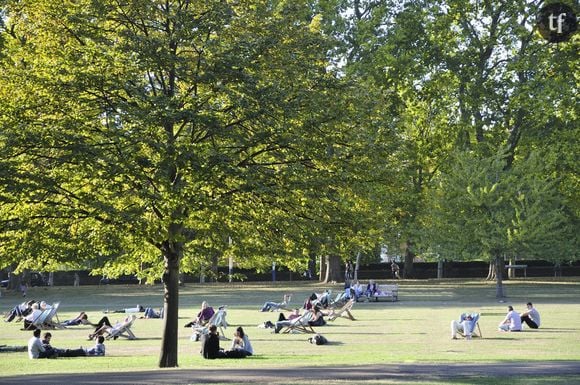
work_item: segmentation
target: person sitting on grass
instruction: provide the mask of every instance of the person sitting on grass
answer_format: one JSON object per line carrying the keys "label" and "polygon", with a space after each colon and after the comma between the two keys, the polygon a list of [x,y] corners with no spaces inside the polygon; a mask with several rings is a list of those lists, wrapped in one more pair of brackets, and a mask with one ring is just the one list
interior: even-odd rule
{"label": "person sitting on grass", "polygon": [[45,350],[45,354],[49,357],[46,358],[69,357],[81,357],[86,356],[86,351],[82,347],[78,349],[65,349],[53,348],[51,345],[52,334],[49,332],[45,332],[43,338],[42,343]]}
{"label": "person sitting on grass", "polygon": [[248,337],[241,326],[236,329],[232,343],[231,350],[238,350],[247,356],[253,355],[253,348],[250,342]]}
{"label": "person sitting on grass", "polygon": [[530,301],[526,305],[528,310],[520,314],[520,318],[521,322],[526,324],[529,327],[533,329],[538,329],[540,325],[540,314]]}
{"label": "person sitting on grass", "polygon": [[203,301],[201,307],[201,308],[196,317],[194,320],[186,324],[185,323],[185,327],[200,326],[204,326],[215,313],[214,309],[210,306],[208,305],[207,301]]}
{"label": "person sitting on grass", "polygon": [[521,331],[521,322],[520,315],[516,312],[514,310],[512,306],[508,306],[508,312],[506,316],[503,321],[499,324],[498,329],[500,331],[518,332]]}
{"label": "person sitting on grass", "polygon": [[219,334],[217,331],[217,326],[211,325],[209,328],[209,333],[202,336],[201,343],[201,350],[200,352],[203,357],[207,359],[230,358],[244,358],[248,355],[246,349],[234,349],[226,351],[220,348],[219,343]]}
{"label": "person sitting on grass", "polygon": [[28,342],[28,354],[30,359],[48,358],[44,347],[40,339],[41,333],[41,329],[35,329],[33,332],[33,337],[30,338]]}
{"label": "person sitting on grass", "polygon": [[203,334],[201,338],[201,349],[200,353],[204,358],[209,359],[226,358],[225,352],[220,348],[219,343],[219,334],[215,325],[210,325],[208,334]]}
{"label": "person sitting on grass", "polygon": [[57,349],[53,348],[50,343],[51,342],[52,334],[49,332],[47,332],[43,334],[42,345],[45,351],[45,355],[49,358],[56,358],[58,357],[58,353]]}
{"label": "person sitting on grass", "polygon": [[105,356],[105,347],[104,343],[105,339],[103,335],[97,337],[96,345],[92,348],[86,350],[86,355],[89,356]]}

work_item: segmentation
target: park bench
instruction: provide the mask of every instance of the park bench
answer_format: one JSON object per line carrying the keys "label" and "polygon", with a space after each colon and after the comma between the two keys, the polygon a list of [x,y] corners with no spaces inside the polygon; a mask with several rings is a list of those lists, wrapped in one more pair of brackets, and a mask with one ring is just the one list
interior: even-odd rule
{"label": "park bench", "polygon": [[524,278],[527,278],[527,268],[528,266],[524,264],[515,264],[511,265],[506,265],[506,269],[508,270],[508,274],[510,270],[514,270],[514,278],[515,276],[515,270],[523,270],[524,274]]}
{"label": "park bench", "polygon": [[380,285],[377,285],[377,292],[368,299],[378,301],[384,299],[391,299],[392,302],[398,301],[398,284],[384,284]]}

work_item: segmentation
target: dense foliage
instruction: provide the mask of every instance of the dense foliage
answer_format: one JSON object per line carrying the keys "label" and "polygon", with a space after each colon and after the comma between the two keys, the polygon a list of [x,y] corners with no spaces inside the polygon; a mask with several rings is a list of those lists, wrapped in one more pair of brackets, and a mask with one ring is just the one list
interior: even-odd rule
{"label": "dense foliage", "polygon": [[311,259],[328,255],[329,279],[340,279],[339,260],[369,255],[381,245],[405,257],[405,273],[411,276],[413,258],[497,260],[515,256],[563,261],[577,259],[578,200],[578,36],[556,46],[545,43],[533,28],[541,2],[422,1],[316,0],[227,1],[153,0],[6,0],[2,2],[0,36],[0,267],[49,270],[86,267],[107,275],[135,273],[144,278],[164,280],[166,316],[160,366],[177,366],[178,283],[180,271],[209,273],[232,257],[239,266],[265,270],[274,263],[303,271]]}

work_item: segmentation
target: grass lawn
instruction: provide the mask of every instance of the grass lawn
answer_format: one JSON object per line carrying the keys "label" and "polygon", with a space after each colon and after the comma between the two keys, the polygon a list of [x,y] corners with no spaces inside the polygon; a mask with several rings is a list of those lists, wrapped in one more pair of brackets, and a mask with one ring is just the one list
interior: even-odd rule
{"label": "grass lawn", "polygon": [[[481,363],[523,361],[580,361],[580,278],[563,279],[517,279],[506,282],[507,297],[503,304],[495,300],[495,284],[483,281],[441,280],[400,281],[399,302],[358,303],[353,307],[354,322],[342,318],[316,329],[332,343],[322,346],[310,345],[305,334],[272,334],[270,329],[256,328],[266,320],[276,321],[278,313],[263,313],[258,310],[266,300],[280,301],[284,292],[293,293],[292,303],[298,307],[311,292],[331,288],[334,294],[343,289],[341,285],[322,285],[303,282],[279,283],[273,285],[252,283],[187,285],[180,290],[179,351],[179,366],[186,369],[221,368],[267,368],[380,364],[431,363]],[[31,374],[135,371],[156,369],[158,361],[163,321],[138,319],[132,329],[139,339],[134,341],[122,339],[106,342],[107,356],[95,358],[60,358],[56,360],[39,360],[32,366],[26,352],[0,353],[0,377]],[[140,304],[146,306],[161,307],[162,288],[158,286],[112,286],[101,286],[38,288],[29,289],[27,297],[50,302],[60,301],[59,320],[75,317],[80,311],[86,311],[95,324],[103,315],[103,310],[130,307]],[[197,313],[201,300],[207,300],[211,306],[227,305],[229,327],[225,332],[230,338],[236,326],[242,325],[252,341],[256,355],[245,360],[203,360],[199,354],[199,342],[190,341],[191,330],[182,326]],[[522,312],[527,301],[532,301],[541,313],[543,326],[538,330],[525,329],[522,333],[497,333],[497,325],[504,317],[509,303]],[[482,314],[480,324],[484,339],[450,340],[449,323],[464,311],[477,311]],[[89,347],[94,344],[86,339],[93,328],[78,326],[53,331],[53,346],[59,348]],[[2,323],[0,330],[0,345],[25,345],[32,333],[20,330],[22,323]],[[541,383],[568,384],[580,379],[553,377],[530,379],[515,375],[509,382],[516,385]],[[478,384],[503,383],[504,379],[452,379],[427,383]],[[3,292],[0,307],[6,312],[23,299],[15,294]],[[123,314],[106,314],[113,322],[122,318]],[[221,347],[230,348],[224,340]],[[393,384],[410,383],[402,380]],[[87,365],[87,359],[96,364]]]}

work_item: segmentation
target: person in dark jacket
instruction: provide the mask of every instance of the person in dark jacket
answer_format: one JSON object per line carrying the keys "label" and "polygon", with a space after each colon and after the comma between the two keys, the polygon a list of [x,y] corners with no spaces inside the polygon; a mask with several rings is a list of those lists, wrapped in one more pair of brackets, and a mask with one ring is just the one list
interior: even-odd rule
{"label": "person in dark jacket", "polygon": [[202,335],[201,340],[201,355],[207,359],[226,358],[224,351],[220,349],[219,342],[219,335],[217,331],[217,326],[211,325],[209,328],[209,333]]}

